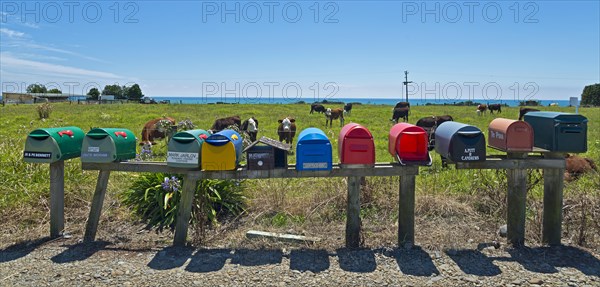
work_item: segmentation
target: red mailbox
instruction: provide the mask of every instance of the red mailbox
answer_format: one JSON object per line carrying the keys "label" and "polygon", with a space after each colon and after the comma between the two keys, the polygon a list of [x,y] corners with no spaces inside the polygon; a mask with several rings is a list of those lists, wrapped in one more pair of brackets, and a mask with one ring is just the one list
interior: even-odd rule
{"label": "red mailbox", "polygon": [[489,135],[488,136],[489,146],[503,151],[512,152],[528,152],[533,150],[534,140],[534,134],[533,129],[530,124],[524,121],[520,121],[501,118],[496,118],[489,124],[488,131]]}
{"label": "red mailbox", "polygon": [[427,133],[423,128],[407,123],[398,123],[391,128],[389,135],[389,142],[388,149],[391,155],[403,165],[409,162],[418,163],[416,164],[423,163],[427,165],[431,165],[431,159],[428,152],[428,137]]}
{"label": "red mailbox", "polygon": [[375,150],[373,137],[371,133],[367,128],[355,123],[351,123],[344,126],[339,134],[338,147],[339,156],[341,164],[348,164],[371,165],[375,165]]}

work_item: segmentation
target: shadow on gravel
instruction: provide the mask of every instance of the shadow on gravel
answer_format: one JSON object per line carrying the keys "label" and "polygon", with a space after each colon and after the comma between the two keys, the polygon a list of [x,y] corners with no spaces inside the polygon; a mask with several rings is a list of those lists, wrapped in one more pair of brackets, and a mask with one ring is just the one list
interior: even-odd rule
{"label": "shadow on gravel", "polygon": [[29,254],[41,245],[51,240],[51,237],[44,237],[44,238],[33,240],[23,242],[9,246],[4,249],[0,250],[0,263],[12,261],[20,258],[25,256]]}
{"label": "shadow on gravel", "polygon": [[290,270],[297,270],[302,272],[309,271],[316,273],[321,272],[327,270],[330,266],[329,255],[326,250],[318,250],[303,249],[299,250],[292,250],[289,255],[290,261]]}
{"label": "shadow on gravel", "polygon": [[186,261],[191,257],[193,250],[192,248],[184,247],[175,247],[172,246],[164,248],[162,251],[157,252],[153,259],[146,265],[152,269],[159,270],[166,270],[175,268],[183,266]]}
{"label": "shadow on gravel", "polygon": [[240,249],[235,251],[231,261],[232,264],[239,264],[245,266],[256,266],[272,264],[278,264],[282,262],[283,255],[281,250],[271,250],[261,249],[257,250],[245,249]]}
{"label": "shadow on gravel", "polygon": [[354,272],[363,272],[361,273],[371,272],[375,271],[377,265],[376,263],[374,251],[370,249],[358,249],[354,250],[350,249],[342,248],[337,250],[337,256],[338,254],[340,268],[345,271]]}
{"label": "shadow on gravel", "polygon": [[231,249],[199,249],[191,258],[190,263],[186,266],[185,270],[189,272],[202,273],[219,271],[223,268],[225,264],[227,259],[231,257]]}
{"label": "shadow on gravel", "polygon": [[502,273],[499,267],[495,265],[491,259],[479,251],[477,250],[450,250],[445,253],[458,265],[458,266],[464,273],[479,276],[494,276],[498,275]]}
{"label": "shadow on gravel", "polygon": [[85,260],[90,257],[98,251],[103,249],[111,243],[104,241],[94,241],[96,242],[84,243],[80,243],[69,246],[68,249],[58,254],[50,259],[55,263],[59,263],[59,264]]}
{"label": "shadow on gravel", "polygon": [[391,257],[395,257],[398,265],[402,273],[407,275],[420,276],[424,276],[439,275],[440,273],[433,263],[429,254],[421,249],[420,247],[416,246],[411,249],[407,249],[397,248],[392,251]]}
{"label": "shadow on gravel", "polygon": [[596,258],[591,254],[584,250],[575,247],[567,246],[557,246],[553,247],[542,247],[532,248],[524,247],[507,250],[513,259],[526,269],[532,272],[543,273],[554,273],[558,272],[557,267],[568,267],[577,269],[586,275],[600,277],[600,260]]}

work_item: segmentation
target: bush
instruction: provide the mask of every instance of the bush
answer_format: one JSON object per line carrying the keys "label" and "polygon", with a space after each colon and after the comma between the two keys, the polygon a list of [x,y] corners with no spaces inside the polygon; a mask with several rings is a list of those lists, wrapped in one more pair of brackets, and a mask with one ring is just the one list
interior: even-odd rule
{"label": "bush", "polygon": [[37,111],[39,116],[39,119],[45,119],[49,118],[50,114],[52,110],[52,106],[48,103],[43,103],[45,104],[42,104],[37,107]]}
{"label": "bush", "polygon": [[[182,176],[160,173],[153,174],[142,174],[122,196],[123,203],[130,208],[134,214],[138,216],[146,223],[148,228],[155,228],[161,232],[164,228],[174,229],[177,218],[177,213],[181,196],[181,188],[183,184]],[[192,210],[192,226],[196,224],[203,224],[207,222],[214,225],[218,224],[219,219],[229,216],[236,216],[245,211],[245,198],[242,193],[242,186],[239,182],[228,180],[202,180],[197,183],[194,202]]]}

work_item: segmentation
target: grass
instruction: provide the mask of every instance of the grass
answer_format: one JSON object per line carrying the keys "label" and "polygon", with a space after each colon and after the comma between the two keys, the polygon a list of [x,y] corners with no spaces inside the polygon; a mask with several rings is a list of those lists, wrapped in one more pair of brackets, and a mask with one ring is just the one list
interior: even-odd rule
{"label": "grass", "polygon": [[[22,161],[22,153],[27,133],[37,128],[75,125],[86,131],[93,127],[115,127],[131,129],[138,137],[145,122],[159,116],[170,116],[178,121],[189,119],[199,128],[209,128],[216,118],[239,114],[244,119],[254,116],[259,120],[259,136],[277,138],[277,120],[286,116],[295,117],[298,131],[310,127],[323,129],[332,142],[334,163],[338,161],[338,134],[341,129],[339,121],[334,121],[332,128],[326,128],[323,114],[309,114],[310,104],[265,105],[143,105],[136,104],[84,105],[61,103],[52,105],[52,112],[48,119],[39,120],[37,105],[8,105],[0,109],[0,215],[9,220],[0,230],[18,234],[48,223],[49,166],[45,164],[27,164]],[[306,229],[322,234],[343,232],[346,203],[346,183],[344,178],[320,178],[316,179],[289,179],[247,180],[245,193],[249,200],[248,215],[242,220],[245,225],[271,230]],[[472,219],[476,215],[492,226],[501,223],[506,214],[506,174],[502,171],[442,169],[439,156],[432,151],[433,166],[421,168],[417,181],[417,224],[431,225],[423,220],[434,219],[448,221]],[[565,238],[587,245],[600,246],[600,225],[600,191],[599,176],[595,174],[565,185]],[[397,219],[398,177],[373,177],[368,179],[361,195],[363,223],[368,241],[373,244],[389,242],[395,235],[394,223]],[[97,172],[81,171],[79,158],[65,162],[65,189],[67,222],[85,222],[96,180]],[[377,162],[390,162],[394,159],[387,151],[387,136],[392,124],[389,120],[392,107],[381,105],[356,105],[345,121],[359,123],[370,129],[375,139]],[[487,135],[488,122],[497,117],[518,118],[518,107],[504,108],[502,114],[477,116],[474,107],[436,106],[416,106],[411,109],[410,122],[414,123],[423,116],[450,114],[456,121],[476,125]],[[135,174],[114,172],[111,176],[103,217],[119,222],[130,222],[128,210],[120,205],[118,197],[129,185]],[[584,155],[600,163],[600,108],[580,108],[580,113],[588,118],[588,152]],[[528,196],[528,238],[539,238],[543,183],[531,184]],[[167,143],[160,141],[153,149],[155,156],[152,160],[165,161]],[[546,110],[574,113],[574,108],[556,107],[541,107]],[[416,240],[451,240],[452,236],[445,234]],[[531,183],[541,176],[539,171],[531,171]],[[498,150],[488,149],[488,154],[502,154]],[[295,155],[288,157],[290,163],[295,163]],[[230,226],[224,225],[223,230],[236,230]],[[338,226],[327,231],[328,224]],[[214,240],[222,240],[220,235]]]}

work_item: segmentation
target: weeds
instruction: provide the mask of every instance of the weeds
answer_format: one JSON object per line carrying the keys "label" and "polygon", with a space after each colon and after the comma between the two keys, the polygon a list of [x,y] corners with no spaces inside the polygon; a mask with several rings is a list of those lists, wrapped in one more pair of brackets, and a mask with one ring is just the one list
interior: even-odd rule
{"label": "weeds", "polygon": [[48,103],[44,103],[38,106],[37,107],[37,111],[39,119],[44,120],[49,118],[52,111],[52,106]]}

